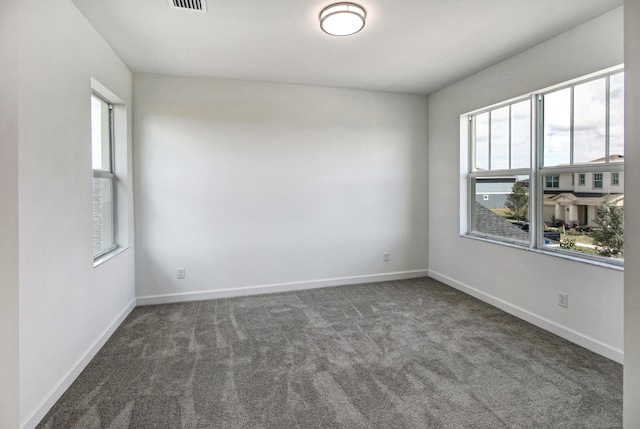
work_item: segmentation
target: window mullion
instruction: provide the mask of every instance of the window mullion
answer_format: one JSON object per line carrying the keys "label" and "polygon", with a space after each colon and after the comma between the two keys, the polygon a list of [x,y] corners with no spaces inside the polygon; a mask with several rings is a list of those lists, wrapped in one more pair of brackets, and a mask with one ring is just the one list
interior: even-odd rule
{"label": "window mullion", "polygon": [[508,122],[509,125],[508,130],[509,135],[508,136],[508,165],[510,170],[512,167],[512,105],[509,105]]}
{"label": "window mullion", "polygon": [[606,77],[605,86],[606,93],[605,102],[605,110],[606,108],[605,117],[605,164],[610,164],[610,75]]}
{"label": "window mullion", "polygon": [[574,165],[574,123],[575,119],[574,98],[574,86],[570,86],[570,128],[569,132],[570,146],[570,165]]}
{"label": "window mullion", "polygon": [[488,114],[488,170],[492,170],[492,150],[491,152],[492,144],[492,111],[489,111]]}
{"label": "window mullion", "polygon": [[101,178],[112,179],[114,178],[114,174],[110,172],[101,170],[93,170],[93,177],[96,178]]}

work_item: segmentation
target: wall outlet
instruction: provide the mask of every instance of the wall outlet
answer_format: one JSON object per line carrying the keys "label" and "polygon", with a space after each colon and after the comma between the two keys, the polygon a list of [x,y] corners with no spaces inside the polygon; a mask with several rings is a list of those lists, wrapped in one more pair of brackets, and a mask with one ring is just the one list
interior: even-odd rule
{"label": "wall outlet", "polygon": [[558,294],[558,305],[562,307],[567,308],[568,306],[568,295],[564,293],[560,292]]}
{"label": "wall outlet", "polygon": [[186,269],[184,268],[178,268],[177,271],[177,279],[185,279],[186,275]]}
{"label": "wall outlet", "polygon": [[389,262],[390,260],[390,256],[389,252],[384,252],[383,255],[383,262]]}

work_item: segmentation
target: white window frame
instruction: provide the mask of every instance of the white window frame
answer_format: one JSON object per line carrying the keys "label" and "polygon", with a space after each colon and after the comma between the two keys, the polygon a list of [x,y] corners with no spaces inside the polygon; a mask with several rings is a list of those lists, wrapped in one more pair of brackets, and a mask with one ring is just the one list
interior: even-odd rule
{"label": "white window frame", "polygon": [[560,176],[558,175],[546,175],[545,178],[545,188],[554,189],[559,188],[560,180]]}
{"label": "white window frame", "polygon": [[[593,189],[603,189],[604,183],[604,174],[602,173],[594,173],[593,176]],[[599,183],[599,186],[596,185]]]}
{"label": "white window frame", "polygon": [[111,244],[104,248],[93,254],[94,261],[115,250],[118,246],[116,241],[117,233],[117,207],[116,209],[117,200],[116,191],[117,193],[115,170],[114,117],[114,105],[106,98],[96,91],[92,91],[91,96],[96,98],[105,103],[109,111],[108,120],[108,139],[109,163],[108,170],[97,169],[93,169],[93,179],[105,179],[109,180],[111,190],[110,195],[112,200],[110,206],[110,215],[111,223],[110,227],[111,235],[110,240]]}
{"label": "white window frame", "polygon": [[612,172],[611,175],[611,185],[614,186],[619,186],[620,182],[619,181],[619,172]]}
{"label": "white window frame", "polygon": [[[467,124],[467,139],[460,142],[468,147],[461,152],[468,154],[467,167],[466,200],[467,210],[466,229],[461,229],[462,235],[480,239],[485,239],[494,243],[511,245],[570,259],[620,269],[624,268],[624,261],[599,256],[567,251],[560,248],[551,248],[545,245],[544,233],[541,220],[544,219],[544,202],[545,176],[550,175],[598,173],[618,173],[624,171],[624,162],[610,162],[609,119],[609,77],[625,71],[621,65],[557,85],[475,111],[461,116],[461,124]],[[544,155],[544,132],[543,127],[544,95],[598,79],[607,78],[607,96],[606,117],[607,129],[605,162],[598,164],[573,164],[573,141],[570,145],[570,155],[571,165],[553,166],[545,167],[543,163]],[[531,100],[531,169],[524,169],[479,171],[475,170],[475,117],[488,111],[520,102],[528,98]],[[488,236],[472,231],[475,197],[475,179],[482,177],[505,176],[529,176],[529,243],[525,244],[500,237]],[[572,96],[571,117],[573,118],[573,89]],[[573,119],[571,124],[573,140]]]}

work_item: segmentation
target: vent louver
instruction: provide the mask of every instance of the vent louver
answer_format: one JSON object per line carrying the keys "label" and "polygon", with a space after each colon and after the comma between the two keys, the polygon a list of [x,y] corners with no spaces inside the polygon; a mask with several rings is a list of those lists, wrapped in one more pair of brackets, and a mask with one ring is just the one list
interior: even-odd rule
{"label": "vent louver", "polygon": [[205,12],[207,11],[206,0],[169,0],[169,3],[173,8],[191,10]]}

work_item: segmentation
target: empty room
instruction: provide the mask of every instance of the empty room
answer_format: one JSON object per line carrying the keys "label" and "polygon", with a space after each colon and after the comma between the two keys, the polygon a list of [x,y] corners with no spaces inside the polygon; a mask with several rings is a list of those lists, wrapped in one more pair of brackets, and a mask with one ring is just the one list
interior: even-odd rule
{"label": "empty room", "polygon": [[640,263],[640,150],[640,2],[617,0],[458,0],[268,1],[172,0],[28,0],[0,5],[0,429],[113,428],[640,428]]}

